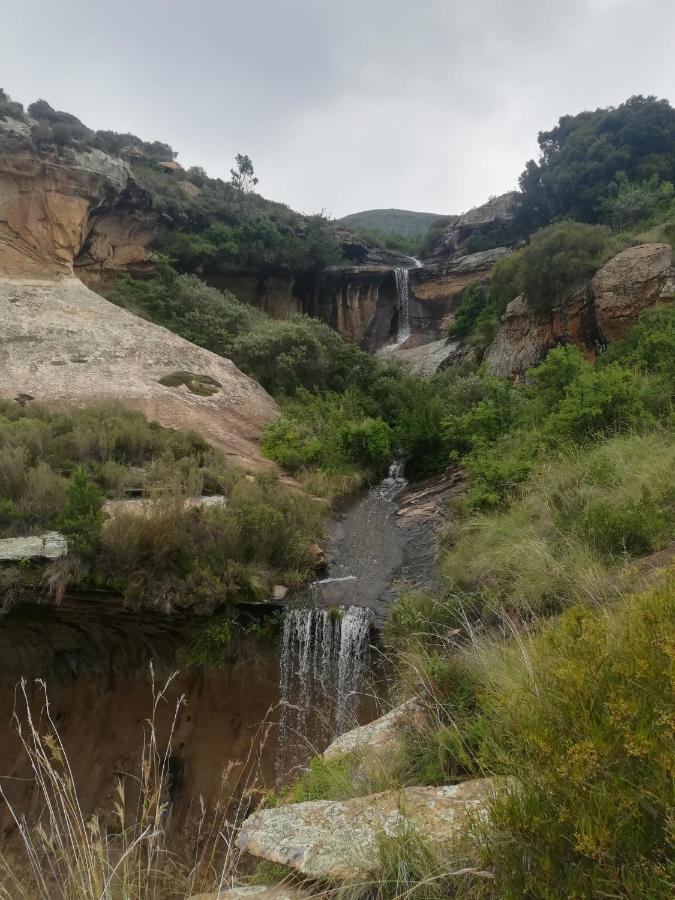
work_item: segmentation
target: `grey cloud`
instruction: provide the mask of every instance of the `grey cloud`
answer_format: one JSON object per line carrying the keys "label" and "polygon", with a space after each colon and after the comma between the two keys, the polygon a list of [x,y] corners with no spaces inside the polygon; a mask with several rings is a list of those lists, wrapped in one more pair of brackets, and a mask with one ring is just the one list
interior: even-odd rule
{"label": "grey cloud", "polygon": [[127,131],[173,143],[183,164],[201,164],[211,173],[227,177],[235,152],[246,152],[254,159],[264,194],[308,212],[324,209],[336,215],[363,208],[396,206],[440,212],[458,212],[514,185],[526,159],[536,153],[536,131],[552,126],[561,114],[618,102],[637,92],[669,96],[675,71],[672,43],[675,7],[669,0],[568,0],[567,4],[548,0],[407,0],[248,0],[195,0],[191,1],[121,0],[113,5],[99,0],[23,0],[5,13],[0,42],[4,88],[25,104],[41,96],[96,127]]}

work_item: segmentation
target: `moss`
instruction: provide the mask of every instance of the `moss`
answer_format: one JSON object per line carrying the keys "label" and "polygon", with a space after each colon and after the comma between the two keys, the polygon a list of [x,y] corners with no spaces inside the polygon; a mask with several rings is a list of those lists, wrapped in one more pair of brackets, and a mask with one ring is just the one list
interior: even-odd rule
{"label": "moss", "polygon": [[159,383],[165,386],[170,387],[186,386],[191,393],[200,396],[210,396],[218,392],[219,388],[222,387],[221,383],[212,377],[205,375],[196,374],[184,371],[176,371],[160,378]]}

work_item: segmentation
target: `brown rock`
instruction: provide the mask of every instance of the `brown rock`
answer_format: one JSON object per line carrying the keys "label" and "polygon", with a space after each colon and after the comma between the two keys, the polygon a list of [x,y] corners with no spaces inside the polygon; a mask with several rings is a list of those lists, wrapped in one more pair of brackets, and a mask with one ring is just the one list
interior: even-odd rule
{"label": "brown rock", "polygon": [[316,894],[310,894],[297,887],[289,885],[245,885],[210,893],[204,893],[192,896],[189,900],[245,900],[245,898],[254,897],[258,900],[310,900],[310,897],[316,897]]}
{"label": "brown rock", "polygon": [[673,267],[673,251],[669,244],[643,244],[621,252],[602,267],[593,278],[592,283],[598,325],[607,340],[621,339],[635,323],[642,311],[660,301],[671,302],[675,293],[675,271]]}
{"label": "brown rock", "polygon": [[149,197],[134,180],[127,164],[96,149],[87,151],[35,152],[29,134],[17,133],[8,126],[9,120],[0,120],[0,276],[30,278],[72,275],[74,262],[81,272],[112,270],[147,264],[149,243],[157,223],[157,216],[151,211]]}
{"label": "brown rock", "polygon": [[[268,394],[230,361],[195,346],[167,330],[131,314],[96,295],[75,278],[58,281],[0,281],[0,371],[0,396],[10,399],[22,393],[63,408],[103,401],[117,400],[168,427],[193,429],[247,467],[275,469],[259,455],[258,440],[261,428],[278,414],[277,406]],[[160,379],[179,370],[209,377],[220,385],[211,396],[196,395],[182,385],[174,387],[159,384]]]}

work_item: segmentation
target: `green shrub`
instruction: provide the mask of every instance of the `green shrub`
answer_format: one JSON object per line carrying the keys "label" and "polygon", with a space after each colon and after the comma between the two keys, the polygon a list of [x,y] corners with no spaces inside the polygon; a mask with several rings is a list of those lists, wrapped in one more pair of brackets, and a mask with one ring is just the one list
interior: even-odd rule
{"label": "green shrub", "polygon": [[564,221],[548,226],[535,233],[521,254],[518,272],[518,283],[530,306],[538,313],[543,314],[556,307],[566,294],[589,278],[612,253],[609,230],[602,226],[570,221]]}
{"label": "green shrub", "polygon": [[89,557],[96,551],[104,519],[101,509],[103,498],[97,486],[88,479],[83,468],[79,467],[72,476],[65,490],[66,503],[56,521],[57,527],[68,540],[69,551],[83,557]]}
{"label": "green shrub", "polygon": [[516,778],[518,785],[495,800],[490,811],[490,831],[483,836],[484,862],[492,867],[496,877],[494,895],[505,898],[618,896],[659,898],[671,895],[669,825],[672,808],[672,700],[669,673],[672,668],[672,644],[675,633],[675,596],[672,579],[668,586],[620,604],[613,610],[572,609],[530,644],[512,649],[499,669],[487,674],[493,685],[483,707],[490,729],[482,750],[485,766]]}

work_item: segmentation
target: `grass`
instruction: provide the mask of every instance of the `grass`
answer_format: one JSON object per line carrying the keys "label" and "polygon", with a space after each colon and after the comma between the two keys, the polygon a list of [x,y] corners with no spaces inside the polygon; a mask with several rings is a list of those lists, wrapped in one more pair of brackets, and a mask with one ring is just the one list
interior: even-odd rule
{"label": "grass", "polygon": [[556,461],[541,465],[521,493],[504,511],[455,520],[444,535],[442,570],[447,586],[470,615],[488,618],[506,609],[521,617],[558,611],[569,603],[595,603],[616,596],[631,585],[622,585],[616,574],[629,560],[664,547],[672,538],[675,522],[673,507],[672,471],[675,464],[675,447],[671,434],[657,433],[616,437],[590,449],[574,449]]}

